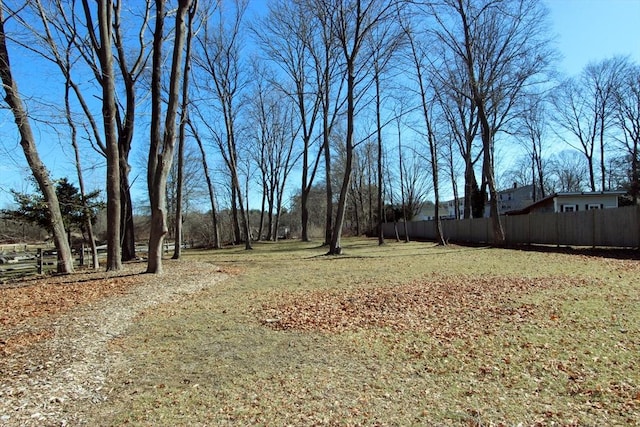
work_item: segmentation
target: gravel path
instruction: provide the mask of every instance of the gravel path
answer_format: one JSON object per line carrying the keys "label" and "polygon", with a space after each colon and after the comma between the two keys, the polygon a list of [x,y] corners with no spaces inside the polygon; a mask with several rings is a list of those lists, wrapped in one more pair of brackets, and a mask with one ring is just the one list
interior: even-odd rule
{"label": "gravel path", "polygon": [[106,401],[108,392],[105,386],[110,370],[119,363],[124,363],[117,352],[107,350],[109,341],[124,334],[139,313],[157,305],[172,302],[213,286],[227,276],[211,264],[179,261],[175,262],[165,262],[165,273],[161,275],[142,275],[144,266],[140,264],[128,266],[124,274],[134,275],[140,283],[134,285],[124,293],[81,305],[46,320],[50,322],[46,327],[55,331],[51,337],[39,341],[3,358],[0,368],[0,426],[46,426],[87,425],[77,408]]}

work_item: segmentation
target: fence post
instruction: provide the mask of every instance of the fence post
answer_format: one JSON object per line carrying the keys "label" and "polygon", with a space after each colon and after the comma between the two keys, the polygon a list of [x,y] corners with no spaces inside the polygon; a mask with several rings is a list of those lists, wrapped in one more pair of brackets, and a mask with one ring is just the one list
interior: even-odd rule
{"label": "fence post", "polygon": [[43,250],[42,248],[38,248],[38,265],[37,263],[38,274],[43,274]]}

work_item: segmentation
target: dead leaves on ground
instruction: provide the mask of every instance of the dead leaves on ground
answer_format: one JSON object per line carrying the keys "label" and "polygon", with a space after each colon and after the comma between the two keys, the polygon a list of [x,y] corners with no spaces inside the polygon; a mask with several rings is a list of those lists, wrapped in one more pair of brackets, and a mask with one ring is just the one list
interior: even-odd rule
{"label": "dead leaves on ground", "polygon": [[8,355],[19,349],[24,348],[53,336],[53,331],[44,320],[61,314],[81,305],[91,303],[115,295],[120,295],[143,280],[141,275],[127,275],[106,277],[104,273],[79,273],[63,276],[46,277],[21,283],[20,286],[0,288],[0,355]]}
{"label": "dead leaves on ground", "polygon": [[124,293],[130,287],[140,283],[140,275],[134,275],[99,279],[87,278],[81,275],[72,275],[59,278],[47,278],[39,280],[28,286],[0,289],[0,324],[7,327],[15,325],[29,318],[55,314],[66,311],[79,305],[92,302],[106,297]]}
{"label": "dead leaves on ground", "polygon": [[[363,287],[349,290],[333,289],[294,294],[278,295],[272,303],[263,305],[261,313],[262,323],[274,329],[333,332],[366,328],[390,328],[394,330],[423,330],[436,338],[448,340],[471,333],[489,333],[496,319],[508,318],[515,323],[527,318],[537,309],[534,305],[518,302],[520,296],[528,292],[564,286],[579,286],[585,284],[585,279],[562,277],[545,278],[481,277],[434,275],[426,279],[407,284],[383,287]],[[550,312],[551,320],[557,314]]]}

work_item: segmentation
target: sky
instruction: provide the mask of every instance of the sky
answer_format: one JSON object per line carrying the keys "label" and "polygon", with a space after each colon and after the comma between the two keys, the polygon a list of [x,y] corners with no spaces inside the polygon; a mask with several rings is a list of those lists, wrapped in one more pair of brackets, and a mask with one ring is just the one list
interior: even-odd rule
{"label": "sky", "polygon": [[[577,75],[589,62],[598,61],[616,55],[629,55],[632,61],[640,64],[640,0],[543,0],[549,8],[551,29],[556,46],[561,56],[559,71],[567,75]],[[8,189],[27,192],[30,188],[26,180],[28,173],[22,152],[15,136],[7,138],[7,135],[15,135],[15,124],[6,109],[0,118],[0,208],[8,207],[13,200]],[[74,169],[68,152],[60,157],[60,144],[40,142],[39,150],[53,176],[57,178]],[[46,84],[46,78],[15,74],[20,88],[38,80],[42,84]],[[102,168],[88,184],[94,188],[104,188],[104,176]],[[19,63],[20,58],[11,58],[14,64]],[[31,73],[37,74],[39,70],[30,68]],[[48,139],[44,135],[38,134],[39,139]],[[141,182],[141,189],[146,186]],[[258,2],[268,0],[252,0]],[[140,180],[144,179],[142,174]]]}
{"label": "sky", "polygon": [[571,75],[579,73],[585,65],[592,61],[597,61],[616,55],[629,55],[633,61],[640,64],[640,0],[546,0],[550,13],[552,30],[557,36],[557,47],[563,58],[559,67],[561,71]]}

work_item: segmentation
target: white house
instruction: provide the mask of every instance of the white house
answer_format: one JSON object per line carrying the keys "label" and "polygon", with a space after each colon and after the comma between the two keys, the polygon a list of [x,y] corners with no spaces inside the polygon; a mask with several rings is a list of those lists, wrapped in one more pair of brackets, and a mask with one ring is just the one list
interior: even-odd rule
{"label": "white house", "polygon": [[[498,210],[501,215],[507,212],[521,209],[533,203],[533,185],[519,186],[514,183],[513,187],[504,190],[498,191]],[[450,200],[443,203],[447,213],[446,215],[440,215],[445,218],[456,219],[456,203],[458,206],[458,211],[460,214],[459,220],[463,218],[464,206],[464,198]],[[489,218],[490,214],[490,205],[488,201],[485,205],[484,216]]]}
{"label": "white house", "polygon": [[618,198],[626,193],[623,191],[601,191],[599,192],[565,192],[555,193],[523,208],[507,212],[508,215],[513,215],[534,213],[561,212],[573,212],[599,209],[618,208]]}

